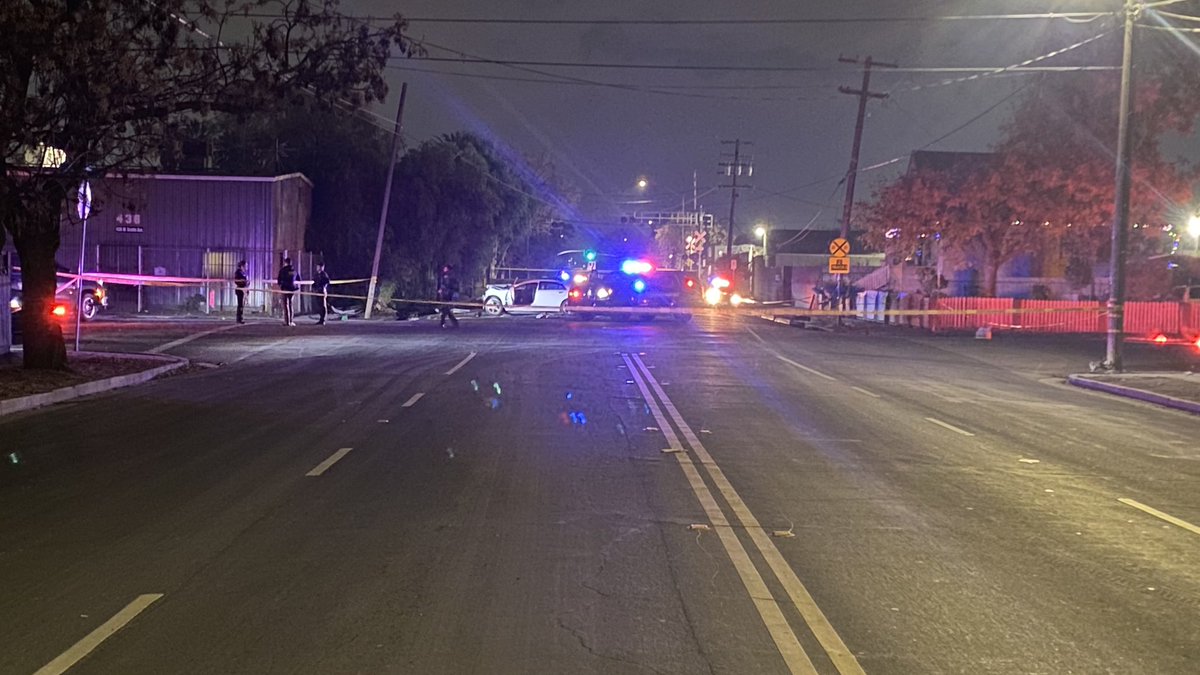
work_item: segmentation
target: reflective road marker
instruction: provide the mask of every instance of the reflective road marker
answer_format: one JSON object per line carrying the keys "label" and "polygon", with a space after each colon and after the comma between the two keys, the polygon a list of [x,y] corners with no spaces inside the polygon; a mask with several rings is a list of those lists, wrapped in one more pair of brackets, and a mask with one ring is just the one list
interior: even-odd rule
{"label": "reflective road marker", "polygon": [[338,450],[332,455],[306,474],[306,476],[313,477],[320,476],[334,464],[341,459],[353,449],[346,447]]}
{"label": "reflective road marker", "polygon": [[111,618],[79,641],[59,656],[38,670],[34,675],[60,675],[71,668],[95,649],[105,640],[117,632],[157,600],[164,596],[160,593],[140,595]]}

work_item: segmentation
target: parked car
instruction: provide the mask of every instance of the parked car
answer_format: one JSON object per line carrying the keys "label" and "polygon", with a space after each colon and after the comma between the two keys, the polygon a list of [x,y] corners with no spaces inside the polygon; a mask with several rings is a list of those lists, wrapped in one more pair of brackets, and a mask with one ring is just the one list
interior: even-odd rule
{"label": "parked car", "polygon": [[547,279],[537,279],[514,282],[510,284],[492,284],[488,285],[483,296],[484,311],[490,315],[530,313],[534,314],[565,311],[568,295],[567,287],[561,280]]}
{"label": "parked car", "polygon": [[[83,284],[82,317],[85,321],[92,321],[104,307],[108,307],[108,293],[103,281],[84,280]],[[12,321],[12,333],[20,334],[20,321],[21,313],[24,308],[22,275],[19,267],[14,266],[10,274],[11,290],[9,304]],[[76,293],[73,285],[56,293],[56,300],[51,310],[54,315],[64,322],[73,318],[76,307]],[[69,273],[69,269],[61,265],[57,265],[58,272]]]}

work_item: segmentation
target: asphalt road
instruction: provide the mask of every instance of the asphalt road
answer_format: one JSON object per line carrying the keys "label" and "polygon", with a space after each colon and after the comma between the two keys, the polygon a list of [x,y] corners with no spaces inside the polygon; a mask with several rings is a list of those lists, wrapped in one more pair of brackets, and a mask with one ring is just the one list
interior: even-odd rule
{"label": "asphalt road", "polygon": [[[1200,661],[1200,418],[1062,385],[1103,352],[1101,342],[1071,338],[972,340],[875,331],[868,335],[806,331],[752,319],[698,317],[691,325],[502,318],[465,321],[457,331],[427,321],[285,326],[258,323],[206,333],[227,324],[103,324],[89,328],[89,348],[156,348],[222,366],[0,421],[0,673],[254,673],[1195,673]],[[1195,363],[1196,355],[1131,345],[1130,365]]]}

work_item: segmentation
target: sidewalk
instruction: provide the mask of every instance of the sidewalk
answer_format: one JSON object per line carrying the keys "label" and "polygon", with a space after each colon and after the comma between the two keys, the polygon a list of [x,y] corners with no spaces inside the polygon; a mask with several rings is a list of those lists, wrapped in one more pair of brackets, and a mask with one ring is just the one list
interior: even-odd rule
{"label": "sidewalk", "polygon": [[1148,402],[1194,413],[1200,415],[1200,373],[1176,372],[1145,372],[1147,373],[1070,375],[1067,380],[1073,385]]}

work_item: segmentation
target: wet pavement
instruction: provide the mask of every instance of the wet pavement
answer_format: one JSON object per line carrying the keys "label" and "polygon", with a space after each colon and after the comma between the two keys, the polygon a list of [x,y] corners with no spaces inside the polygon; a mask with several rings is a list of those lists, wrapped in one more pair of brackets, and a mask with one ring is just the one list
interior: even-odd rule
{"label": "wet pavement", "polygon": [[[1191,672],[1200,657],[1200,572],[1194,562],[1200,541],[1200,425],[1194,415],[1069,386],[1065,380],[1103,353],[1102,342],[1058,338],[977,340],[892,333],[835,334],[703,313],[687,325],[500,317],[440,330],[435,322],[255,323],[227,328],[220,321],[90,329],[87,348],[158,350],[222,366],[0,420],[0,630],[14,649],[0,650],[0,672],[31,673],[52,662],[76,659],[70,673],[694,673]],[[1136,345],[1127,354],[1130,367],[1148,371],[1195,366],[1195,356]]]}

